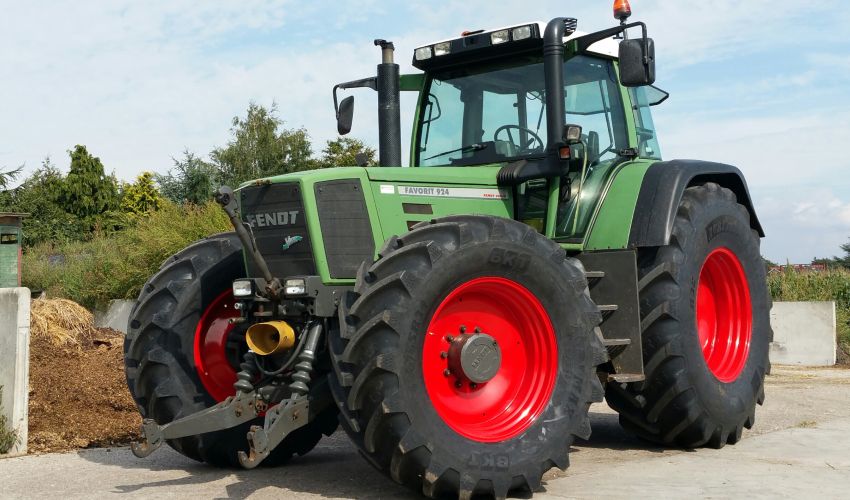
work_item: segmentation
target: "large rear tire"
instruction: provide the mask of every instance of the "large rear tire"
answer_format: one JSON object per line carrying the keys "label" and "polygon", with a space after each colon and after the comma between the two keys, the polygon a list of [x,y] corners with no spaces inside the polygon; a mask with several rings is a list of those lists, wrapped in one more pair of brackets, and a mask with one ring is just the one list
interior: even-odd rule
{"label": "large rear tire", "polygon": [[340,329],[328,336],[335,374],[330,383],[344,428],[369,462],[396,481],[432,497],[444,495],[466,498],[478,493],[503,499],[511,489],[538,490],[543,473],[552,467],[567,468],[569,448],[574,436],[589,437],[588,407],[591,401],[599,401],[603,392],[594,368],[605,361],[605,351],[594,330],[602,318],[590,298],[582,267],[558,246],[528,226],[514,221],[482,216],[455,216],[419,224],[410,233],[386,241],[375,264],[361,266],[354,290],[340,308]]}
{"label": "large rear tire", "polygon": [[676,216],[669,245],[639,252],[639,286],[645,381],[631,384],[609,384],[605,394],[609,405],[619,413],[622,426],[640,437],[661,444],[692,448],[706,445],[717,448],[740,441],[743,429],[754,425],[756,405],[764,402],[764,375],[769,371],[768,350],[772,335],[769,322],[770,299],[767,290],[764,267],[759,250],[759,235],[751,228],[749,213],[730,190],[712,182],[686,189]]}
{"label": "large rear tire", "polygon": [[[213,405],[234,393],[233,385],[244,342],[225,319],[238,315],[233,306],[233,297],[229,292],[233,280],[245,276],[241,245],[234,233],[226,233],[199,241],[166,260],[157,273],[145,284],[131,313],[124,345],[126,375],[129,389],[143,417],[150,418],[161,424],[195,413]],[[247,435],[250,425],[263,425],[260,418],[235,428],[167,441],[169,445],[187,457],[219,466],[238,466],[237,451],[248,451]],[[310,451],[324,435],[330,435],[337,427],[336,409],[331,407],[310,423],[289,435],[263,463],[270,465],[282,464],[295,454],[303,455]],[[313,385],[317,390],[327,390],[326,376]]]}

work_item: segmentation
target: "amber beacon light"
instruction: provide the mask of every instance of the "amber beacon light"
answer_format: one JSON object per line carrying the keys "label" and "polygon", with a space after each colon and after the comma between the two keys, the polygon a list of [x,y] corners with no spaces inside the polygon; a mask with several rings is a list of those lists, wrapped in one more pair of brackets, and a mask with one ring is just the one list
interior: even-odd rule
{"label": "amber beacon light", "polygon": [[614,18],[624,23],[626,19],[630,17],[632,13],[630,5],[628,0],[615,0],[613,6]]}

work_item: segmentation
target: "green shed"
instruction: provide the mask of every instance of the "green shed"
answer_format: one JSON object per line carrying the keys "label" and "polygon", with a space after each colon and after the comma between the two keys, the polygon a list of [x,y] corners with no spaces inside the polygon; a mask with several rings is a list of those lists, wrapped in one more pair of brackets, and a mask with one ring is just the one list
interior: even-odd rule
{"label": "green shed", "polygon": [[4,213],[0,212],[0,288],[13,287],[19,287],[21,283],[22,243],[22,219],[28,214],[12,213]]}

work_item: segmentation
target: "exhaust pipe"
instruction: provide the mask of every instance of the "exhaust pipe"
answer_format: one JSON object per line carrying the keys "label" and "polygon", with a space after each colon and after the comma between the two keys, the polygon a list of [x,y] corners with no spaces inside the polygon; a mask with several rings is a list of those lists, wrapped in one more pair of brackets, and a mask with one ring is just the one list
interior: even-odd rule
{"label": "exhaust pipe", "polygon": [[290,325],[284,321],[272,321],[270,322],[258,323],[249,327],[246,333],[246,342],[251,350],[258,355],[265,356],[275,354],[292,348],[295,342],[295,336],[294,331]]}
{"label": "exhaust pipe", "polygon": [[399,65],[394,63],[394,46],[392,42],[380,39],[373,41],[375,45],[380,47],[382,51],[382,63],[377,66],[378,117],[379,139],[379,166],[384,167],[401,167],[400,99],[399,76]]}

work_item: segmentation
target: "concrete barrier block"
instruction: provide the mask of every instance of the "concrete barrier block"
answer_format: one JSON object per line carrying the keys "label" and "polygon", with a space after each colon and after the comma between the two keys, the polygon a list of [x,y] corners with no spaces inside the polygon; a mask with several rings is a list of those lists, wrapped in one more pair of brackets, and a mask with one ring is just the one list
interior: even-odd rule
{"label": "concrete barrier block", "polygon": [[26,454],[28,432],[28,383],[29,361],[30,299],[30,290],[26,288],[0,288],[0,384],[3,388],[2,401],[2,410],[8,425],[18,433],[18,444],[12,448],[11,452],[1,457],[15,456]]}
{"label": "concrete barrier block", "polygon": [[837,342],[835,302],[774,302],[770,315],[770,319],[774,334],[774,340],[771,344],[769,357],[772,363],[812,366],[835,366]]}
{"label": "concrete barrier block", "polygon": [[97,328],[109,328],[126,334],[128,325],[129,317],[135,302],[130,300],[111,300],[106,310],[96,310],[94,314],[94,323]]}

